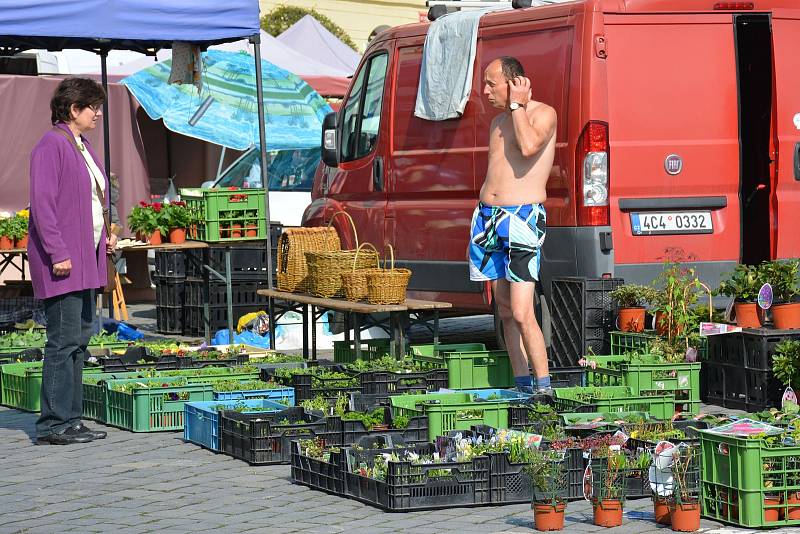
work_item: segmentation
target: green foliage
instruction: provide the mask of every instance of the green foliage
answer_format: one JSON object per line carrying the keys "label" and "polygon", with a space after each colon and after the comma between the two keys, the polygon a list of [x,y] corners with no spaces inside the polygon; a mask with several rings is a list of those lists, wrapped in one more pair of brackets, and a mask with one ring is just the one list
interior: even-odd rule
{"label": "green foliage", "polygon": [[187,228],[192,224],[193,220],[192,214],[184,202],[172,202],[174,203],[165,204],[162,209],[163,224],[170,230],[174,229]]}
{"label": "green foliage", "polygon": [[763,271],[762,273],[758,267],[740,264],[735,267],[733,272],[728,274],[726,279],[721,282],[719,287],[715,293],[734,298],[741,301],[754,302],[757,300],[758,293],[764,282]]}
{"label": "green foliage", "polygon": [[142,234],[149,235],[161,228],[161,216],[160,218],[161,205],[158,203],[158,211],[155,209],[154,204],[150,204],[140,201],[139,205],[133,207],[128,217],[128,226],[132,232],[141,232]]}
{"label": "green foliage", "polygon": [[46,340],[46,335],[44,331],[32,328],[24,332],[14,332],[0,337],[0,348],[23,348],[44,347]]}
{"label": "green foliage", "polygon": [[782,384],[796,388],[800,388],[800,341],[786,339],[778,344],[773,355],[773,371],[775,376]]}
{"label": "green foliage", "polygon": [[624,284],[616,288],[609,294],[611,298],[618,302],[619,306],[623,308],[639,307],[643,305],[653,298],[654,294],[653,289],[642,285],[634,284]]}
{"label": "green foliage", "polygon": [[768,282],[772,286],[774,299],[779,303],[786,303],[791,302],[800,292],[799,276],[800,270],[800,260],[795,259],[791,260],[785,260],[765,262],[760,265],[758,269],[763,282]]}
{"label": "green foliage", "polygon": [[0,236],[4,236],[14,240],[21,239],[27,235],[28,231],[28,218],[16,213],[14,216],[0,219]]}
{"label": "green foliage", "polygon": [[116,334],[102,332],[91,336],[88,345],[91,346],[96,346],[105,345],[113,343],[119,343],[120,341]]}
{"label": "green foliage", "polygon": [[271,10],[261,18],[261,28],[267,33],[275,37],[279,35],[306,15],[310,15],[316,19],[324,27],[348,46],[358,52],[358,48],[349,35],[339,26],[332,21],[326,16],[320,13],[315,9],[310,9],[288,5],[279,5]]}
{"label": "green foliage", "polygon": [[653,286],[658,289],[654,291],[654,300],[650,301],[655,312],[661,312],[663,325],[661,325],[670,340],[680,332],[690,332],[698,328],[699,322],[694,307],[702,289],[703,285],[696,276],[694,269],[683,266],[678,263],[666,263],[664,268],[657,278],[653,281]]}
{"label": "green foliage", "polygon": [[375,371],[386,371],[390,372],[407,371],[425,371],[426,369],[418,362],[410,358],[397,359],[392,356],[385,356],[371,360],[357,360],[346,365],[347,369],[360,372]]}

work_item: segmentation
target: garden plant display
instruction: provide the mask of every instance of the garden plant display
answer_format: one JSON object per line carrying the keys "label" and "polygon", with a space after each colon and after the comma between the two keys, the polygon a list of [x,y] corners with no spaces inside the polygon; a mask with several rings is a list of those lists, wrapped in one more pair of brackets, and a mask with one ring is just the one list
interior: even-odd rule
{"label": "garden plant display", "polygon": [[162,217],[162,229],[166,229],[171,243],[179,244],[185,241],[187,230],[194,222],[191,211],[187,208],[185,202],[178,201],[174,201],[164,205],[161,213]]}
{"label": "garden plant display", "polygon": [[616,288],[609,293],[609,296],[617,302],[619,306],[619,327],[622,331],[631,332],[640,332],[644,329],[645,323],[645,310],[644,305],[653,298],[654,293],[653,289],[642,285],[634,284],[624,284]]}
{"label": "garden plant display", "polygon": [[797,302],[797,298],[800,293],[800,259],[774,261],[765,262],[758,267],[764,280],[772,286],[774,301],[772,308],[773,324],[776,329],[793,329],[800,328],[800,302]]}
{"label": "garden plant display", "polygon": [[135,233],[140,241],[149,241],[150,244],[160,244],[162,241],[162,237],[166,239],[168,232],[168,225],[163,210],[163,206],[160,202],[152,203],[140,201],[138,205],[133,207],[128,217],[128,224],[131,231]]}
{"label": "garden plant display", "polygon": [[728,274],[726,278],[722,280],[715,294],[734,298],[735,312],[738,326],[749,328],[761,328],[763,316],[756,302],[759,291],[765,281],[763,274],[758,267],[740,264],[735,267],[733,272]]}
{"label": "garden plant display", "polygon": [[537,450],[529,456],[525,471],[530,478],[533,488],[533,508],[536,529],[541,531],[558,530],[563,530],[568,485],[564,466],[565,458],[563,450]]}

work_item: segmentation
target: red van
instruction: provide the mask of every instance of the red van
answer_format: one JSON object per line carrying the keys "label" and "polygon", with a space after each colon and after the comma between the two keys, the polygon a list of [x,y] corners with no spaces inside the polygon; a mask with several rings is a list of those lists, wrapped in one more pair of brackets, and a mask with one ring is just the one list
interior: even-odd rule
{"label": "red van", "polygon": [[[355,220],[360,241],[394,245],[396,264],[414,270],[410,285],[414,297],[449,301],[462,310],[489,311],[491,296],[484,286],[469,281],[466,254],[470,220],[486,170],[489,123],[497,112],[482,98],[482,74],[489,61],[506,54],[519,58],[532,82],[534,98],[553,106],[559,114],[555,163],[547,185],[548,233],[543,251],[542,278],[545,297],[551,277],[566,275],[596,277],[609,274],[638,282],[650,282],[669,259],[692,262],[703,280],[713,285],[738,263],[800,256],[800,3],[796,0],[757,0],[746,2],[719,2],[712,0],[584,0],[489,14],[481,18],[472,92],[463,117],[436,123],[413,117],[427,24],[406,25],[383,32],[369,45],[338,115],[328,117],[323,135],[323,162],[317,170],[303,225],[323,226],[337,210],[346,210]],[[335,219],[344,243],[353,245],[352,231]]]}

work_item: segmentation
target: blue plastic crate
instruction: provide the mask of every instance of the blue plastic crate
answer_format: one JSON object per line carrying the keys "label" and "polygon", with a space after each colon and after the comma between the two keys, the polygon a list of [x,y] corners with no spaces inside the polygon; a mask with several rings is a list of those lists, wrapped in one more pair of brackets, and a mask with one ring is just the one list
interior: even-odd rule
{"label": "blue plastic crate", "polygon": [[482,399],[486,400],[493,395],[496,397],[488,402],[496,401],[497,402],[503,401],[525,400],[531,397],[514,389],[502,389],[490,388],[488,389],[443,389],[438,392],[446,392],[467,393]]}
{"label": "blue plastic crate", "polygon": [[283,410],[287,406],[270,400],[259,399],[255,400],[223,400],[196,402],[189,402],[184,405],[184,440],[195,443],[214,451],[219,451],[219,422],[218,411],[222,405],[225,409],[235,409],[244,404],[246,413],[271,412]]}
{"label": "blue plastic crate", "polygon": [[214,400],[245,400],[264,399],[283,403],[284,407],[289,406],[295,406],[295,392],[293,387],[286,387],[282,388],[278,388],[259,390],[238,391],[224,392],[214,392],[213,396]]}

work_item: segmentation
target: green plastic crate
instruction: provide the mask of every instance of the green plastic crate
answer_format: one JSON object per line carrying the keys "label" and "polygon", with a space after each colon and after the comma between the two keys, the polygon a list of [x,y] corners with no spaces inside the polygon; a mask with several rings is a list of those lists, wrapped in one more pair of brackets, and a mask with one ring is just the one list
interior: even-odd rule
{"label": "green plastic crate", "polygon": [[559,412],[583,412],[587,411],[602,412],[646,412],[656,419],[668,420],[672,418],[676,410],[676,403],[674,395],[667,393],[655,396],[648,396],[634,395],[630,388],[626,386],[609,386],[607,387],[571,387],[554,389],[554,407]]}
{"label": "green plastic crate", "polygon": [[675,394],[676,400],[692,403],[700,403],[700,373],[701,363],[663,363],[657,356],[645,355],[636,357],[636,362],[631,362],[630,356],[586,356],[589,362],[597,362],[598,369],[587,368],[587,386],[624,385],[630,387],[634,395],[641,395],[661,391]]}
{"label": "green plastic crate", "polygon": [[[2,380],[0,384],[0,403],[7,406],[33,412],[40,411],[42,375],[42,362],[22,362],[20,363],[5,364],[1,366]],[[93,371],[89,368],[84,368],[85,376]]]}
{"label": "green plastic crate", "polygon": [[[648,343],[659,336],[653,331],[647,331],[639,333],[614,331],[610,333],[611,355],[623,355],[630,352],[644,353],[647,349]],[[706,337],[701,337],[698,349],[698,361],[707,361],[708,353],[708,342]]]}
{"label": "green plastic crate", "polygon": [[[360,345],[361,349],[361,360],[369,361],[381,358],[390,355],[390,339],[373,339],[361,341]],[[333,341],[333,350],[334,362],[339,363],[353,363],[357,360],[355,351],[356,345],[354,340],[349,341]]]}
{"label": "green plastic crate", "polygon": [[484,343],[463,343],[459,344],[425,344],[411,345],[410,352],[413,358],[428,363],[439,363],[440,368],[444,366],[443,354],[447,352],[467,352],[486,351],[487,349]]}
{"label": "green plastic crate", "polygon": [[[267,228],[264,201],[265,189],[236,189],[238,190],[185,188],[180,190],[181,198],[198,221],[195,227],[190,229],[188,237],[205,242],[220,242],[250,240],[265,240]],[[241,237],[233,237],[231,229],[232,224],[241,224]],[[246,237],[246,229],[257,227],[257,236]]]}
{"label": "green plastic crate", "polygon": [[[187,402],[208,401],[213,400],[212,384],[190,384],[153,388],[138,388],[128,392],[113,391],[114,385],[140,379],[124,379],[107,381],[107,424],[135,432],[149,432],[173,430],[182,430],[184,423],[184,406]],[[183,394],[187,398],[180,398]]]}
{"label": "green plastic crate", "polygon": [[483,424],[499,428],[508,428],[510,401],[474,402],[471,394],[465,393],[435,393],[435,394],[401,395],[389,397],[393,417],[404,416],[411,418],[427,415],[429,440],[434,440],[452,430],[469,430],[471,426]]}
{"label": "green plastic crate", "polygon": [[800,445],[790,446],[781,445],[769,446],[762,440],[719,435],[700,430],[701,447],[702,513],[707,517],[745,527],[754,528],[792,526],[800,526]]}
{"label": "green plastic crate", "polygon": [[509,388],[515,386],[514,376],[509,357],[507,351],[495,351],[479,350],[479,351],[445,352],[440,351],[438,355],[430,356],[419,354],[412,355],[413,359],[429,367],[441,366],[442,360],[448,371],[448,387],[454,389]]}

